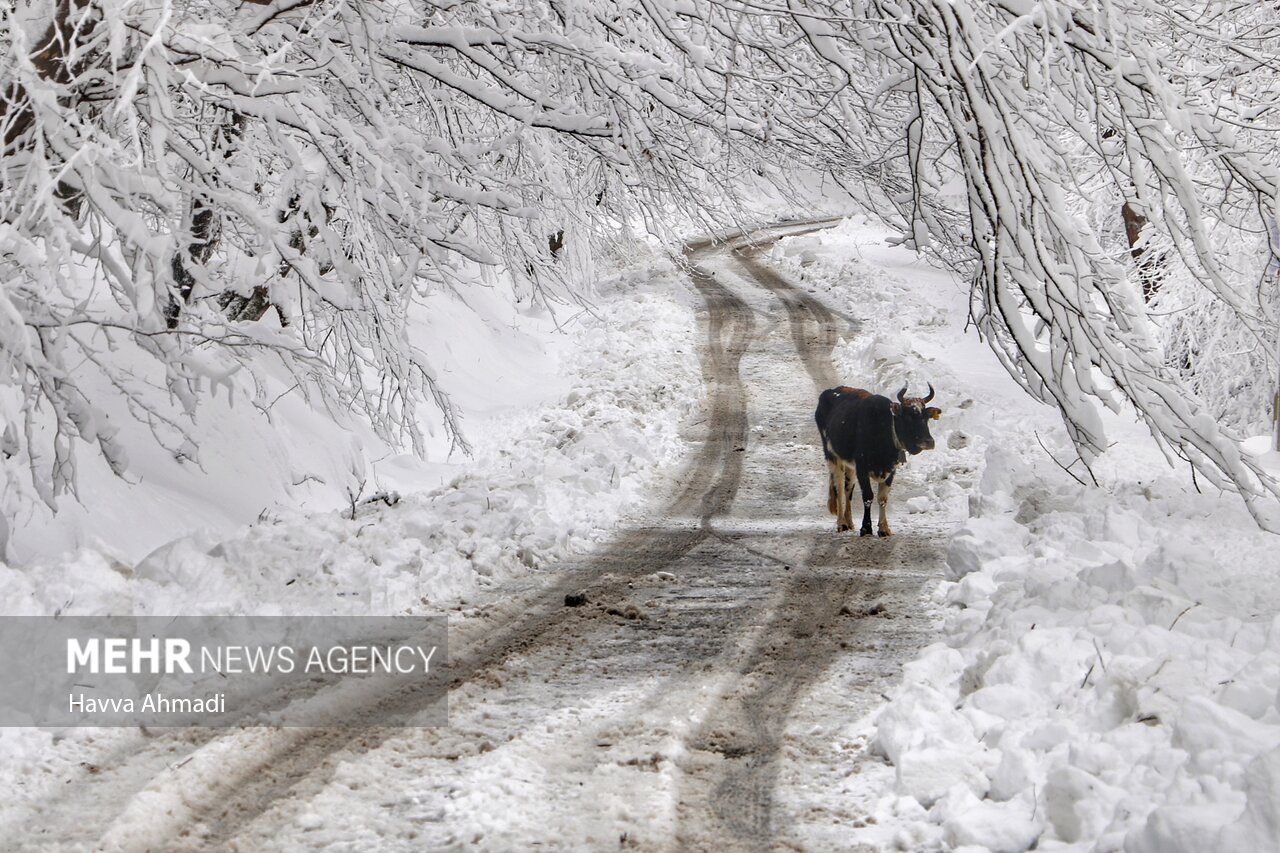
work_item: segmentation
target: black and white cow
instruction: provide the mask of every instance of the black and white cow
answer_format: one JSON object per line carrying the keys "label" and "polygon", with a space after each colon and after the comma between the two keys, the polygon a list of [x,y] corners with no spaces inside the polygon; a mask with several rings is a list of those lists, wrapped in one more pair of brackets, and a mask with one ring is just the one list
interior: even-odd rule
{"label": "black and white cow", "polygon": [[862,492],[864,512],[860,535],[871,535],[872,479],[878,483],[876,498],[879,505],[878,534],[883,537],[891,535],[885,512],[897,465],[904,461],[907,453],[914,455],[935,447],[927,422],[939,418],[941,410],[927,405],[935,395],[931,383],[926,397],[908,399],[905,386],[897,393],[897,403],[865,390],[843,386],[822,391],[815,415],[829,469],[829,493],[828,508],[837,518],[837,531],[845,531],[853,528],[851,509],[854,477]]}

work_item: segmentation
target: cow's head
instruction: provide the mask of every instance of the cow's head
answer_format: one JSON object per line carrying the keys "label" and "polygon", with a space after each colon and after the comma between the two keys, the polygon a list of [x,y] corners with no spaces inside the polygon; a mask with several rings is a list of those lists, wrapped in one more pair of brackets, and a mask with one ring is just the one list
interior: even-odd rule
{"label": "cow's head", "polygon": [[913,455],[935,448],[935,442],[929,431],[929,421],[936,419],[940,416],[942,410],[926,405],[934,398],[934,388],[929,384],[929,393],[924,398],[906,398],[907,386],[903,387],[897,394],[898,402],[891,405],[898,439],[905,450]]}

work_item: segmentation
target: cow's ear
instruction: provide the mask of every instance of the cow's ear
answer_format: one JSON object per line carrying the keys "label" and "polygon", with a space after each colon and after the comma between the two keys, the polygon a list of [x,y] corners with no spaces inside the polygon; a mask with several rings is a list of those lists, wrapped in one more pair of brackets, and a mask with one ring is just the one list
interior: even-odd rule
{"label": "cow's ear", "polygon": [[899,415],[901,411],[901,407],[899,403],[895,402],[891,402],[891,413],[895,416]]}
{"label": "cow's ear", "polygon": [[935,407],[929,407],[925,409],[926,416],[930,419],[937,420],[942,413],[940,409]]}

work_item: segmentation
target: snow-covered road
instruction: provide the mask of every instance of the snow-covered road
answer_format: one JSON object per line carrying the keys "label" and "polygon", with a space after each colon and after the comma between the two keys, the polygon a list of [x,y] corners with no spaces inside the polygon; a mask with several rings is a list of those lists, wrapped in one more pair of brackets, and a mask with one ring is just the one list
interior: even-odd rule
{"label": "snow-covered road", "polygon": [[[817,389],[835,384],[830,355],[844,321],[742,253],[708,245],[691,250],[692,278],[706,305],[703,360],[708,404],[695,456],[667,506],[583,565],[569,567],[551,584],[513,597],[453,637],[451,728],[336,732],[301,737],[226,783],[187,823],[195,844],[235,843],[247,849],[354,845],[495,849],[634,847],[638,849],[768,848],[787,838],[790,821],[776,794],[783,741],[805,737],[787,728],[791,710],[840,655],[860,657],[867,672],[886,680],[917,650],[929,627],[918,601],[928,580],[939,575],[949,519],[915,516],[903,535],[883,542],[836,537],[801,507],[822,502],[819,456],[810,414]],[[872,677],[844,711],[855,715],[872,707],[887,686]],[[826,744],[804,745],[819,760]]]}
{"label": "snow-covered road", "polygon": [[[691,277],[654,261],[601,283],[606,310],[575,319],[557,371],[564,381],[480,424],[481,453],[439,488],[408,495],[397,506],[267,519],[226,540],[184,535],[131,567],[97,548],[16,570],[0,566],[10,612],[452,612],[449,728],[388,726],[432,707],[421,693],[360,694],[349,707],[362,729],[0,729],[0,779],[12,794],[0,817],[5,850],[482,850],[1088,850],[1178,851],[1275,849],[1280,811],[1279,602],[1274,581],[1274,537],[1261,532],[1237,499],[1206,491],[1166,462],[1128,412],[1106,416],[1116,447],[1091,468],[1098,485],[1084,485],[1058,414],[1029,400],[981,342],[966,334],[968,286],[904,249],[881,227],[854,216],[835,227],[766,242],[690,246]],[[895,483],[890,541],[836,535],[825,511],[825,472],[810,415],[816,390],[843,380],[890,393],[905,380],[939,389],[938,450],[912,458]]]}
{"label": "snow-covered road", "polygon": [[[810,776],[884,768],[881,760],[824,735],[805,718],[805,701],[831,674],[857,672],[855,690],[842,690],[840,717],[857,718],[879,704],[903,664],[932,636],[927,594],[941,574],[947,535],[957,522],[954,506],[906,515],[901,508],[921,487],[907,476],[896,490],[900,534],[886,541],[837,535],[816,508],[825,504],[824,472],[811,414],[817,390],[837,384],[831,349],[852,324],[757,261],[758,249],[738,240],[689,247],[693,283],[704,301],[702,359],[706,392],[706,416],[690,423],[696,451],[672,496],[581,564],[520,580],[451,630],[449,728],[288,729],[160,736],[148,757],[135,755],[111,773],[134,790],[107,830],[83,821],[74,835],[123,849],[645,849],[793,849],[817,832],[836,835],[866,815],[802,807]],[[372,699],[359,712],[369,720],[397,720],[411,714],[421,697],[400,694]],[[80,786],[78,794],[101,795],[101,784]]]}

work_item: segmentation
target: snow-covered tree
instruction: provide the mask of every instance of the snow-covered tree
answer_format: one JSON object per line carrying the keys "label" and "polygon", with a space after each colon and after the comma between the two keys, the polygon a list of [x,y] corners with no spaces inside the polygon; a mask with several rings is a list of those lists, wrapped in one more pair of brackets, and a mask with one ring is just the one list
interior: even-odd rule
{"label": "snow-covered tree", "polygon": [[[1259,431],[1268,419],[1280,293],[1263,272],[1269,258],[1266,227],[1276,206],[1280,12],[1263,4],[1128,0],[1103,4],[1070,0],[811,0],[803,4],[706,0],[669,7],[671,16],[726,22],[709,28],[703,51],[740,60],[739,86],[726,88],[726,108],[751,113],[750,95],[771,84],[766,67],[794,85],[794,112],[810,116],[803,130],[779,124],[772,138],[808,151],[807,142],[830,147],[824,160],[867,209],[902,229],[904,243],[937,256],[972,280],[973,320],[1009,371],[1031,395],[1058,408],[1086,464],[1108,446],[1095,406],[1133,406],[1172,461],[1186,460],[1217,485],[1239,491],[1260,523],[1280,532],[1280,485],[1239,449],[1238,428]],[[826,65],[830,84],[816,83],[815,64]]]}
{"label": "snow-covered tree", "polygon": [[1276,12],[1265,5],[1153,0],[809,0],[806,4],[733,0],[57,0],[0,0],[0,133],[0,429],[7,482],[24,482],[48,502],[74,482],[74,447],[89,441],[119,470],[127,464],[114,427],[83,377],[92,372],[176,453],[189,453],[184,425],[203,397],[224,385],[253,388],[273,360],[319,403],[363,414],[387,437],[420,446],[423,401],[437,407],[455,436],[453,413],[406,328],[415,297],[436,288],[462,288],[477,264],[504,269],[528,298],[563,297],[585,273],[592,250],[640,216],[660,233],[673,213],[714,224],[730,211],[738,179],[799,163],[831,171],[869,209],[901,227],[907,244],[932,252],[973,279],[973,319],[1013,375],[1036,397],[1059,408],[1086,463],[1107,447],[1094,404],[1135,407],[1167,452],[1242,495],[1261,522],[1278,529],[1277,484],[1240,452],[1230,428],[1259,425],[1239,408],[1262,404],[1276,327],[1274,282],[1261,279],[1276,189]]}
{"label": "snow-covered tree", "polygon": [[608,242],[638,215],[660,231],[670,213],[724,220],[734,173],[765,162],[763,122],[720,109],[727,66],[708,73],[667,61],[668,47],[691,28],[620,5],[538,0],[502,4],[373,0],[61,0],[55,4],[0,1],[3,159],[0,163],[0,421],[8,489],[33,489],[47,504],[75,485],[75,447],[90,442],[120,472],[128,461],[98,388],[106,387],[175,454],[192,454],[186,426],[202,399],[225,385],[261,390],[276,362],[319,404],[364,415],[388,438],[420,448],[422,424],[442,414],[447,431],[463,440],[427,359],[405,332],[414,298],[437,288],[460,288],[478,265],[505,270],[529,299],[563,298],[586,274],[593,246]]}
{"label": "snow-covered tree", "polygon": [[[1260,523],[1279,531],[1278,484],[1242,452],[1230,424],[1259,427],[1277,327],[1275,282],[1262,280],[1268,254],[1265,224],[1273,214],[1277,184],[1276,110],[1280,15],[1265,5],[1128,0],[1106,4],[1057,0],[845,0],[790,7],[795,27],[848,84],[841,106],[872,143],[851,156],[858,176],[877,185],[910,242],[936,252],[972,277],[973,319],[1010,372],[1031,395],[1058,407],[1086,463],[1108,446],[1094,405],[1132,405],[1173,460],[1187,460],[1216,484],[1239,491]],[[958,217],[968,225],[959,231],[944,226]]]}

